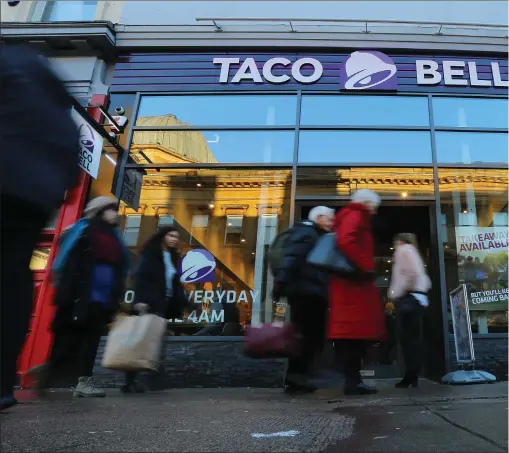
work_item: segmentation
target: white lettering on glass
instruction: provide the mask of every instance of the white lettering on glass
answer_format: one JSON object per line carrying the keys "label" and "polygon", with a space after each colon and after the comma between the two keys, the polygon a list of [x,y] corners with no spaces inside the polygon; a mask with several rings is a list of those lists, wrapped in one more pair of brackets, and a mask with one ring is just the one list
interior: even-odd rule
{"label": "white lettering on glass", "polygon": [[464,86],[468,85],[468,81],[463,78],[464,74],[465,62],[463,61],[443,61],[443,65],[444,81],[445,85],[458,86]]}
{"label": "white lettering on glass", "polygon": [[442,79],[442,75],[438,71],[438,63],[432,60],[417,60],[416,63],[417,83],[420,85],[436,85],[440,83]]}

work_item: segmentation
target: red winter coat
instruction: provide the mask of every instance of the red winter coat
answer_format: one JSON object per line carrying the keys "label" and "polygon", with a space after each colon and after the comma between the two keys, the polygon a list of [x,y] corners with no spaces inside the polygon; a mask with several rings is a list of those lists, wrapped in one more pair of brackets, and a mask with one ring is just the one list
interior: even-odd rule
{"label": "red winter coat", "polygon": [[[332,277],[330,283],[329,302],[328,339],[358,339],[378,341],[386,340],[386,331],[384,314],[381,297],[378,290],[373,281],[348,279],[336,277]],[[358,203],[350,203],[337,214],[335,224],[335,230],[337,237],[337,244],[349,261],[364,272],[375,272],[374,253],[374,241],[371,224],[371,213],[365,205]]]}

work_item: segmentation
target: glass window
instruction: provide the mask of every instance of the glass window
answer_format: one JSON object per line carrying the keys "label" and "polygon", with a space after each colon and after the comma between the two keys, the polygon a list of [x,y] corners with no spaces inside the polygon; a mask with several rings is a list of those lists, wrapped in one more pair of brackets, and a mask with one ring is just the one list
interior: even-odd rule
{"label": "glass window", "polygon": [[227,215],[226,219],[225,240],[225,244],[231,245],[232,244],[240,244],[246,240],[242,235],[243,215]]}
{"label": "glass window", "polygon": [[434,197],[434,189],[433,168],[371,168],[361,167],[347,168],[302,167],[297,169],[297,181],[296,192],[297,196],[304,196],[309,198],[326,196],[331,197],[349,197],[356,191],[360,189],[370,189],[385,197],[396,197],[410,201],[416,197]]}
{"label": "glass window", "polygon": [[[281,316],[282,306],[273,303],[271,296],[272,277],[268,271],[267,255],[269,247],[275,235],[288,227],[292,177],[290,170],[175,170],[160,169],[160,171],[149,170],[143,181],[140,204],[144,206],[143,224],[139,232],[138,246],[132,249],[132,268],[136,269],[142,247],[157,230],[158,214],[162,207],[174,218],[173,224],[180,233],[182,258],[179,267],[179,273],[190,302],[181,319],[172,320],[169,327],[178,335],[191,335],[199,333],[205,335],[242,335],[246,325],[273,321],[277,316]],[[199,263],[204,263],[214,270],[198,277]],[[127,291],[135,291],[134,281],[127,281]],[[126,207],[127,216],[133,211]],[[129,292],[129,299],[136,297]]]}
{"label": "glass window", "polygon": [[382,162],[427,164],[432,162],[430,139],[430,132],[378,131],[301,131],[299,146],[299,163],[369,163]]}
{"label": "glass window", "polygon": [[154,163],[241,163],[245,162],[256,163],[287,163],[293,161],[294,139],[294,131],[194,131],[184,130],[182,131],[138,131],[134,133],[131,148],[131,154],[136,162],[141,164]]}
{"label": "glass window", "polygon": [[210,96],[144,96],[141,101],[138,117],[136,122],[136,126],[176,126],[180,125],[191,126],[293,126],[296,122],[296,113],[297,97],[281,95],[229,95],[225,96],[217,95]]}
{"label": "glass window", "polygon": [[42,271],[46,269],[49,257],[50,251],[50,247],[38,247],[34,249],[30,263],[30,269],[33,271]]}
{"label": "glass window", "polygon": [[335,95],[331,96],[317,95],[305,95],[302,99],[301,125],[305,126],[320,125],[343,126],[429,126],[428,101],[426,97],[382,96],[375,96]]}
{"label": "glass window", "polygon": [[101,196],[112,196],[113,183],[116,165],[118,156],[118,152],[105,141],[103,147],[103,152],[101,156],[97,178],[92,180],[89,196],[89,200]]}
{"label": "glass window", "polygon": [[67,21],[93,21],[94,19],[97,5],[97,1],[49,1],[42,19],[44,21],[50,22]]}
{"label": "glass window", "polygon": [[[440,168],[439,173],[439,185],[441,196],[442,223],[446,234],[442,236],[445,257],[447,289],[449,293],[461,284],[466,284],[473,333],[507,333],[508,287],[508,226],[507,222],[508,202],[508,177],[507,170],[490,169],[458,169]],[[452,334],[452,322],[450,318],[450,331]]]}
{"label": "glass window", "polygon": [[206,239],[207,228],[209,221],[209,215],[193,215],[191,224],[191,228],[189,238],[189,244],[198,244]]}
{"label": "glass window", "polygon": [[161,229],[167,227],[173,226],[174,222],[174,216],[165,214],[158,216],[158,229]]}
{"label": "glass window", "polygon": [[436,132],[437,161],[441,164],[476,164],[489,163],[505,165],[508,163],[508,135],[505,133],[482,133],[460,132]]}
{"label": "glass window", "polygon": [[490,99],[449,97],[433,97],[433,113],[435,126],[440,127],[463,127],[502,128],[507,128],[508,124],[508,103],[507,99]]}
{"label": "glass window", "polygon": [[131,215],[126,215],[126,219],[124,229],[124,241],[128,247],[135,247],[137,244],[141,226],[142,216],[140,215]]}

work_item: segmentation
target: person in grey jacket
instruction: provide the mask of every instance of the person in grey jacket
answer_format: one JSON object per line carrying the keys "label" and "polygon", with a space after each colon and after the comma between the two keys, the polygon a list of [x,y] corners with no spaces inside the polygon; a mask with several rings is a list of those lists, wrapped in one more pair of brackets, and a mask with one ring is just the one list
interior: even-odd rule
{"label": "person in grey jacket", "polygon": [[282,296],[287,297],[290,308],[291,321],[303,337],[303,350],[301,356],[290,360],[285,381],[285,392],[290,394],[301,393],[311,393],[317,389],[308,383],[317,354],[323,349],[325,334],[325,323],[328,300],[328,274],[307,263],[306,259],[320,237],[324,234],[331,231],[334,214],[333,210],[322,205],[311,210],[307,221],[299,222],[292,227],[287,242],[285,243],[281,267],[275,276],[274,299],[278,300]]}
{"label": "person in grey jacket", "polygon": [[13,388],[16,383],[16,371],[17,358],[26,336],[32,309],[33,293],[33,281],[29,266],[40,232],[63,201],[66,191],[74,186],[78,178],[79,137],[77,127],[71,117],[72,100],[64,86],[52,71],[45,60],[28,47],[0,44],[0,140],[2,144],[0,154],[0,183],[1,189],[0,212],[1,241],[0,286],[0,313],[2,337],[1,347],[0,410],[8,408],[17,403],[13,395]]}

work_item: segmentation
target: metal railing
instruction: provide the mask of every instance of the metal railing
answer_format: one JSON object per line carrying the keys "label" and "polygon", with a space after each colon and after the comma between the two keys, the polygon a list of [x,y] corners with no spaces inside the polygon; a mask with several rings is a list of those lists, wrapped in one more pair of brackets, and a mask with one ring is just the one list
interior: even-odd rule
{"label": "metal railing", "polygon": [[296,28],[300,24],[301,27],[315,27],[336,26],[341,27],[355,25],[361,26],[363,33],[377,32],[369,27],[378,25],[393,27],[402,27],[414,26],[428,29],[433,28],[436,30],[433,34],[438,35],[443,35],[446,29],[461,30],[474,30],[478,31],[483,30],[501,31],[505,32],[504,37],[508,37],[508,26],[500,24],[485,24],[420,21],[386,20],[337,19],[273,18],[239,18],[199,17],[195,19],[198,22],[210,22],[215,26],[215,31],[220,32],[225,30],[219,23],[262,23],[275,26],[285,24],[289,27],[287,31],[294,33],[301,31]]}

